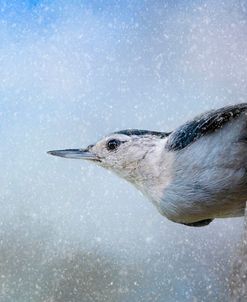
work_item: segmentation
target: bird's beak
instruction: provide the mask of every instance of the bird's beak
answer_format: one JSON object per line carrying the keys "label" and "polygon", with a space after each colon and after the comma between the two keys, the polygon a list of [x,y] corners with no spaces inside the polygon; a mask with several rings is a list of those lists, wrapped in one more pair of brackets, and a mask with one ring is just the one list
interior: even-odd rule
{"label": "bird's beak", "polygon": [[67,149],[63,150],[58,150],[48,151],[47,153],[52,155],[66,158],[77,159],[83,159],[96,161],[100,161],[100,160],[96,155],[92,153],[87,149]]}

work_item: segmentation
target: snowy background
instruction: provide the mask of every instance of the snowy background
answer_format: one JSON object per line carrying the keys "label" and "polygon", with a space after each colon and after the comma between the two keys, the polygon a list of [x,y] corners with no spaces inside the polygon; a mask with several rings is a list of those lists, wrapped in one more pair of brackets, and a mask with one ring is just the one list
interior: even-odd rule
{"label": "snowy background", "polygon": [[108,0],[54,1],[4,1],[0,0],[0,150],[0,205],[0,302],[123,302],[226,301],[232,261],[242,232],[243,218],[216,220],[207,227],[195,229],[172,223],[160,215],[146,199],[127,183],[106,171],[89,163],[52,157],[46,154],[46,150],[83,147],[96,141],[107,133],[121,129],[134,128],[169,131],[195,115],[209,109],[246,100],[247,86],[247,1],[139,1]]}

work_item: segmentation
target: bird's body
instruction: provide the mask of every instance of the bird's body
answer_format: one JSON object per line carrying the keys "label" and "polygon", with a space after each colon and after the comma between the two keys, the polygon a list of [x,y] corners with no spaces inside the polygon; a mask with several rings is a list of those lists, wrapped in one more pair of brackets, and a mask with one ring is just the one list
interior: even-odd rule
{"label": "bird's body", "polygon": [[208,112],[193,119],[172,132],[168,133],[140,130],[124,130],[112,134],[85,149],[79,149],[55,151],[49,152],[54,155],[71,158],[87,158],[94,161],[105,168],[110,169],[133,184],[151,200],[162,215],[175,222],[193,226],[202,226],[208,224],[215,218],[243,216],[247,199],[247,104],[240,104],[234,106],[230,106]]}
{"label": "bird's body", "polygon": [[174,155],[172,167],[170,172],[172,176],[163,193],[160,205],[161,212],[171,220],[186,223],[190,223],[220,217],[240,216],[244,215],[245,204],[247,199],[247,141],[242,141],[241,137],[241,132],[247,131],[247,116],[244,115],[230,122],[216,132],[204,136],[191,144],[180,150],[174,151]]}

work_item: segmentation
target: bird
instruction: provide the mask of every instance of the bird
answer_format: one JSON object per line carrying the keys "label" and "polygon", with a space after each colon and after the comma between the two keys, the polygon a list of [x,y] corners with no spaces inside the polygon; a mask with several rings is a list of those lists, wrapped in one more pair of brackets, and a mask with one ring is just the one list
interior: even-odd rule
{"label": "bird", "polygon": [[240,217],[244,215],[247,198],[247,103],[240,103],[205,112],[186,122],[171,132],[163,132],[147,130],[131,129],[117,131],[105,136],[97,142],[85,148],[48,151],[51,155],[67,158],[87,160],[114,172],[132,184],[150,200],[161,214],[173,222],[192,227],[201,227],[209,225],[215,218]]}

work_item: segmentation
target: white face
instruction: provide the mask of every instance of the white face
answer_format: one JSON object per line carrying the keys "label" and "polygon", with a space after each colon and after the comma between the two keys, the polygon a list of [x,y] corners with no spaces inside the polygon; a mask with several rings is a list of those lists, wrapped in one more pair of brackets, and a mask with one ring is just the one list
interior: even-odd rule
{"label": "white face", "polygon": [[145,148],[145,142],[151,142],[151,139],[135,136],[130,136],[122,134],[113,134],[104,138],[91,147],[89,145],[89,151],[96,155],[99,159],[98,164],[108,169],[110,169],[125,177],[133,170],[137,167],[139,162],[145,155],[149,150],[149,148]]}
{"label": "white face", "polygon": [[145,161],[150,160],[149,156],[161,141],[159,137],[151,135],[127,135],[120,133],[113,133],[97,142],[96,144],[88,146],[86,149],[73,149],[50,151],[49,154],[68,158],[85,159],[93,161],[97,164],[118,174],[122,177],[132,181],[138,181],[144,171],[140,171],[145,169]]}

